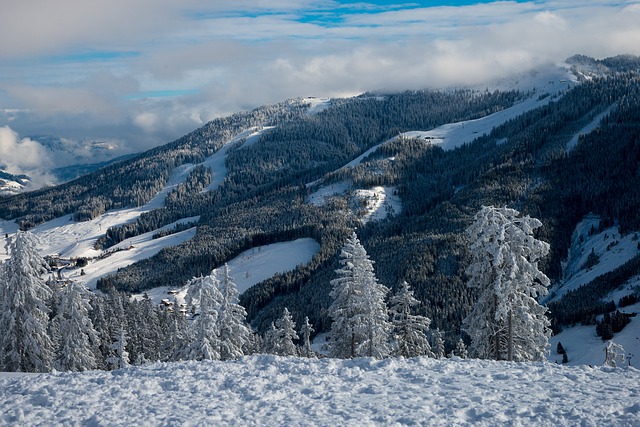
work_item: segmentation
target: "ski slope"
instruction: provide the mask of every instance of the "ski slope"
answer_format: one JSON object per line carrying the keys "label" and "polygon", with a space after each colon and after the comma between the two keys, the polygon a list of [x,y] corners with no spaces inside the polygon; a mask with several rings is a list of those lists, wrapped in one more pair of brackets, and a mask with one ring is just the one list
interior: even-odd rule
{"label": "ski slope", "polygon": [[[293,241],[283,242],[256,247],[245,251],[228,262],[230,276],[236,285],[237,289],[240,295],[254,285],[272,277],[277,274],[293,270],[299,265],[309,263],[315,254],[319,252],[321,246],[312,238],[302,238]],[[175,295],[176,300],[180,304],[184,302],[188,288],[176,289],[168,286],[155,288],[145,292],[152,301],[158,304],[164,299],[171,299],[170,292]],[[213,271],[221,279],[221,268]],[[142,298],[143,294],[137,294],[135,298]]]}
{"label": "ski slope", "polygon": [[232,362],[198,362],[160,363],[106,372],[0,375],[0,425],[79,425],[102,426],[160,425],[271,426],[498,426],[640,426],[640,371],[632,368],[570,367],[546,363],[514,363],[473,360],[416,358],[379,360],[364,358],[348,360],[287,358],[254,354]]}

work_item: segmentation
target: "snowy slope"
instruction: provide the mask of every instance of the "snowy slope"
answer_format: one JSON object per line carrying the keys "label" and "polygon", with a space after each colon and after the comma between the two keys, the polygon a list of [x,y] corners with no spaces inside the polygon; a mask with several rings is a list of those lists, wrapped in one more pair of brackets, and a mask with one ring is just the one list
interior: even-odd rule
{"label": "snowy slope", "polygon": [[[499,90],[503,91],[514,90],[530,93],[528,97],[506,109],[479,119],[450,123],[428,131],[416,130],[408,131],[370,148],[338,169],[339,171],[361,165],[368,156],[374,153],[383,145],[400,137],[422,139],[427,143],[441,146],[444,150],[450,150],[472,141],[506,122],[527,112],[546,105],[561,96],[563,91],[579,83],[566,64],[543,67],[537,70],[505,79],[495,81],[483,86],[471,87],[475,90]],[[368,189],[354,189],[350,183],[344,181],[323,185],[322,179],[305,185],[309,188],[313,187],[314,191],[307,199],[308,203],[322,205],[335,196],[346,196],[349,200],[352,208],[357,208],[358,200],[362,200],[364,195],[366,208],[360,217],[363,222],[384,219],[387,215],[400,212],[402,208],[400,199],[393,195],[395,189],[379,187]],[[595,129],[604,115],[599,116],[579,133],[587,133]],[[383,207],[379,208],[378,200],[382,200]]]}
{"label": "snowy slope", "polygon": [[[553,287],[545,302],[557,300],[567,293],[620,266],[638,254],[638,233],[620,234],[617,226],[611,227],[600,232],[589,235],[591,229],[597,230],[601,219],[594,215],[589,215],[578,224],[574,232],[568,259],[563,268],[563,281]],[[557,335],[551,338],[549,360],[560,363],[563,356],[556,353],[557,342],[561,342],[567,352],[570,365],[600,365],[604,362],[606,342],[596,335],[595,326],[579,326],[568,327]],[[615,334],[612,341],[623,346],[630,358],[629,363],[636,368],[640,368],[640,317],[635,316],[621,332]],[[607,295],[603,300],[618,302],[620,298],[635,292],[640,293],[640,277],[634,277],[623,286]],[[599,257],[599,262],[591,268],[583,268],[592,249]],[[640,313],[640,303],[619,309],[625,313]]]}
{"label": "snowy slope", "polygon": [[[307,264],[320,249],[320,245],[312,238],[302,238],[288,242],[282,242],[256,247],[245,251],[228,262],[229,272],[240,294],[244,292],[252,286],[278,274],[293,270],[300,264]],[[177,291],[175,297],[179,303],[183,303],[187,292],[186,288],[178,290],[167,286],[155,288],[146,292],[150,299],[156,303],[160,303],[164,299],[169,298],[169,291]],[[139,294],[136,298],[141,298],[143,294]]]}
{"label": "snowy slope", "polygon": [[640,426],[640,371],[633,369],[570,367],[541,363],[514,363],[471,360],[438,360],[426,358],[377,360],[368,358],[348,360],[283,358],[275,356],[249,356],[233,362],[187,362],[150,365],[108,372],[62,373],[0,377],[0,425],[124,425],[307,426],[441,426],[464,425],[494,426],[499,425],[542,426]]}
{"label": "snowy slope", "polygon": [[[544,302],[557,300],[570,291],[590,282],[597,277],[620,266],[638,254],[639,233],[634,232],[622,236],[617,226],[611,227],[589,237],[589,231],[592,227],[597,230],[600,222],[600,218],[591,214],[578,224],[572,238],[572,243],[569,253],[569,257],[563,269],[563,281],[552,288],[548,297]],[[599,258],[599,262],[591,268],[583,268],[592,250]]]}
{"label": "snowy slope", "polygon": [[426,131],[415,130],[403,133],[402,136],[423,139],[429,143],[439,145],[446,150],[450,150],[470,142],[484,134],[489,134],[492,129],[514,118],[527,112],[546,105],[561,95],[561,92],[577,84],[577,80],[569,70],[566,64],[549,66],[507,79],[497,80],[487,85],[472,87],[477,90],[499,90],[503,91],[514,90],[525,92],[531,92],[530,96],[509,108],[479,119],[446,124],[432,130]]}
{"label": "snowy slope", "polygon": [[566,150],[571,151],[577,144],[581,136],[588,134],[598,128],[603,118],[607,116],[612,111],[613,106],[609,106],[606,110],[599,114],[588,124],[582,129],[573,136],[571,140],[567,143]]}

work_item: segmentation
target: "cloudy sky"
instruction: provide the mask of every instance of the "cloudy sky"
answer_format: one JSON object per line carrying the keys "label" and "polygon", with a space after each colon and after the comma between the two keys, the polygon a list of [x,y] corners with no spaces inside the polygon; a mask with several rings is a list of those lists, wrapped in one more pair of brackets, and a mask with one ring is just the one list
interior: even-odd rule
{"label": "cloudy sky", "polygon": [[142,150],[174,139],[215,117],[292,97],[305,96],[346,96],[377,89],[412,89],[478,82],[549,62],[558,62],[577,52],[600,58],[621,54],[640,54],[640,1],[614,0],[451,1],[245,0],[5,0],[0,17],[0,152],[4,156],[28,149],[28,136],[45,134],[74,139],[87,137],[119,140],[131,150]]}

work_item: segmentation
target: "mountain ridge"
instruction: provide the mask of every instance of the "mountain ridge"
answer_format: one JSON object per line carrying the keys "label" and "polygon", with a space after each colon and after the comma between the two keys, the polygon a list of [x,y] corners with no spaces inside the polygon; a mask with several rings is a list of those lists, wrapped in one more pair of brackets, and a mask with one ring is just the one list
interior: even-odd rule
{"label": "mountain ridge", "polygon": [[[291,101],[218,120],[171,143],[61,187],[0,201],[0,216],[21,217],[25,228],[65,213],[79,219],[95,218],[109,210],[144,204],[165,187],[176,167],[200,164],[224,147],[226,173],[216,191],[203,191],[213,179],[205,168],[190,167],[188,176],[167,195],[162,208],[145,211],[133,221],[108,230],[97,244],[105,248],[187,217],[199,216],[196,237],[100,280],[98,288],[134,292],[168,283],[177,285],[198,274],[205,274],[248,248],[300,238],[314,238],[322,247],[309,264],[261,282],[244,293],[241,300],[256,328],[263,329],[287,306],[300,321],[307,314],[319,331],[327,329],[328,284],[337,265],[336,254],[346,234],[355,227],[376,265],[379,279],[393,288],[402,280],[410,281],[434,325],[450,332],[450,342],[459,335],[459,324],[476,297],[465,285],[466,243],[461,233],[482,204],[509,205],[538,218],[545,224],[539,236],[552,244],[552,253],[542,266],[551,278],[558,281],[575,226],[590,211],[619,220],[623,232],[640,228],[639,219],[631,212],[640,203],[632,188],[639,184],[632,172],[639,161],[626,155],[636,149],[639,85],[628,60],[619,71],[607,65],[610,75],[593,77],[573,86],[554,81],[555,94],[540,87],[536,93],[454,91],[450,93],[419,91],[331,100],[327,107],[308,115],[309,103]],[[453,150],[444,150],[431,139],[406,134],[409,130],[425,132],[448,123],[486,118],[512,107],[527,97],[541,104],[487,127]],[[352,198],[356,192],[384,185],[401,200],[402,209],[384,220],[362,223],[358,212],[374,200]],[[319,188],[346,182],[345,192],[332,195],[322,207],[307,203],[307,197]],[[256,126],[270,127],[249,144],[242,138],[227,146],[237,135]],[[568,151],[569,141],[606,110],[600,122]],[[339,169],[373,147],[378,147],[354,167]],[[90,189],[119,179],[105,195]],[[118,170],[129,170],[127,179],[118,178]],[[588,178],[594,174],[602,178],[596,183]],[[67,193],[75,195],[65,206]]]}

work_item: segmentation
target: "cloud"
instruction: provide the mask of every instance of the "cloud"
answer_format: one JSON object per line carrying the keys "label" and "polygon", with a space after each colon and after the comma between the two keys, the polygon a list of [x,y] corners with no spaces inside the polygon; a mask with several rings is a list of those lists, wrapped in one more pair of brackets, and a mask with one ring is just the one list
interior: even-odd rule
{"label": "cloud", "polygon": [[45,149],[38,143],[28,138],[20,139],[17,133],[8,126],[0,127],[0,169],[12,174],[27,174],[31,179],[31,186],[37,188],[47,183],[53,182],[52,178],[46,174],[41,173],[42,170],[47,170],[51,165],[51,159]]}
{"label": "cloud", "polygon": [[[21,113],[11,114],[11,128],[23,135],[42,133],[75,138],[89,137],[125,139],[131,151],[143,150],[172,140],[215,117],[297,96],[345,96],[368,90],[434,88],[463,84],[476,84],[550,62],[560,62],[577,52],[601,58],[626,53],[640,55],[640,4],[636,1],[604,1],[542,0],[525,2],[505,1],[461,7],[424,7],[434,2],[385,6],[320,0],[241,0],[229,1],[183,0],[153,1],[96,0],[91,2],[79,0],[25,0],[4,5],[0,25],[0,109],[17,109]],[[0,115],[0,126],[10,123]]]}

